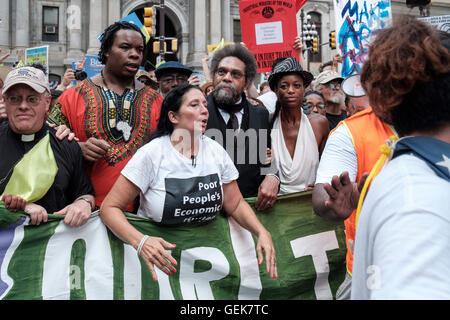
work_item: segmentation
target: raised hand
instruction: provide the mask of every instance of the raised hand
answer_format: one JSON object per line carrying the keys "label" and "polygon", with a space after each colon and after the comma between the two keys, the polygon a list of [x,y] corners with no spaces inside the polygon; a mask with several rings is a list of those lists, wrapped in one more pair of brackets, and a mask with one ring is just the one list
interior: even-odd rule
{"label": "raised hand", "polygon": [[332,179],[331,184],[325,183],[323,186],[328,195],[330,199],[325,202],[325,206],[333,210],[337,216],[343,219],[348,218],[351,214],[357,207],[360,193],[368,175],[368,173],[363,174],[363,175],[358,183],[350,181],[349,175],[347,171],[344,171],[339,177],[335,175]]}

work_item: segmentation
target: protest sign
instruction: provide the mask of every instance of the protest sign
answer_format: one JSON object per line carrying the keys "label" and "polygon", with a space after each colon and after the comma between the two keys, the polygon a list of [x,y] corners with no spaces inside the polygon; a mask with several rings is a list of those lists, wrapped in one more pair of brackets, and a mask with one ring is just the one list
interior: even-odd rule
{"label": "protest sign", "polygon": [[296,3],[293,1],[268,1],[246,0],[244,1],[239,1],[239,8],[241,21],[242,39],[246,46],[255,56],[257,64],[258,73],[267,72],[271,72],[273,61],[279,58],[294,57],[300,56],[298,50],[293,50],[293,44],[297,35],[296,8]]}
{"label": "protest sign", "polygon": [[[118,238],[103,224],[99,216],[94,214],[85,225],[76,228],[67,226],[61,216],[49,215],[49,221],[36,226],[31,225],[27,214],[10,212],[0,205],[0,299],[28,300],[33,299],[88,299],[108,299],[211,300],[215,299],[224,300],[333,299],[346,274],[345,256],[346,252],[344,227],[343,223],[331,222],[316,216],[312,211],[311,192],[280,196],[274,207],[258,214],[258,218],[271,234],[276,253],[279,278],[272,279],[267,272],[265,262],[258,266],[256,250],[256,238],[230,218],[220,215],[210,222],[197,225],[163,226],[153,223],[148,219],[127,213],[126,217],[133,226],[144,234],[162,238],[177,245],[170,253],[178,263],[176,273],[168,276],[156,268],[159,281],[154,282],[145,262],[137,254],[135,249]],[[246,199],[252,207],[256,198]]]}
{"label": "protest sign", "polygon": [[439,16],[423,17],[419,18],[419,19],[428,23],[434,26],[439,30],[445,31],[446,32],[450,32],[450,15],[442,15],[444,16]]}
{"label": "protest sign", "polygon": [[25,51],[25,65],[30,65],[34,63],[41,63],[48,71],[48,62],[49,46],[40,46],[42,47],[27,48]]}
{"label": "protest sign", "polygon": [[298,12],[303,6],[307,1],[308,0],[296,0],[296,11]]}
{"label": "protest sign", "polygon": [[337,47],[343,59],[341,73],[342,77],[347,77],[353,74],[357,74],[361,72],[363,64],[367,59],[370,44],[376,35],[377,31],[390,26],[392,20],[391,5],[390,0],[333,0],[335,15]]}

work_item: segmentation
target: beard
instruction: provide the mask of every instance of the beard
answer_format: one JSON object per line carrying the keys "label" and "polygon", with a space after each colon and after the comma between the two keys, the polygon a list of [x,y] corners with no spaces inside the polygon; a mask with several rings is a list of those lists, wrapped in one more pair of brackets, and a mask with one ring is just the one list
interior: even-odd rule
{"label": "beard", "polygon": [[345,97],[343,93],[339,92],[335,93],[330,94],[330,102],[334,103],[335,104],[344,104],[345,100]]}
{"label": "beard", "polygon": [[[235,87],[229,84],[223,83],[221,83],[214,87],[214,91],[212,92],[213,96],[218,104],[222,106],[228,105],[232,105],[239,101],[241,95],[239,93]],[[225,90],[223,89],[228,87],[231,91]]]}

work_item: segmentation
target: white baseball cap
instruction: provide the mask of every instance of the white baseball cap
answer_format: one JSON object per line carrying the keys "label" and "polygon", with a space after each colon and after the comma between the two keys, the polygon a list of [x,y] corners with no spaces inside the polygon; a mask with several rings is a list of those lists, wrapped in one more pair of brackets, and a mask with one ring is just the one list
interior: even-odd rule
{"label": "white baseball cap", "polygon": [[14,69],[8,73],[4,81],[3,92],[4,95],[12,86],[19,84],[23,84],[27,85],[37,92],[39,93],[43,93],[46,91],[51,92],[50,89],[48,79],[42,70],[33,67],[28,66]]}
{"label": "white baseball cap", "polygon": [[361,97],[367,95],[362,87],[360,80],[360,76],[359,74],[355,74],[348,77],[341,83],[342,90],[345,94],[351,97]]}

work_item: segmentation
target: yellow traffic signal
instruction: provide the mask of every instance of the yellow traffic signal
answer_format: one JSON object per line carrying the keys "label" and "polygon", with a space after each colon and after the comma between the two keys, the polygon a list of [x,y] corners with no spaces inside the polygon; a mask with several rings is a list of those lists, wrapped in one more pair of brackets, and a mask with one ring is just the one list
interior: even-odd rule
{"label": "yellow traffic signal", "polygon": [[156,34],[156,9],[153,5],[152,7],[145,7],[144,10],[144,25],[150,35],[155,36]]}
{"label": "yellow traffic signal", "polygon": [[329,45],[331,49],[336,49],[336,40],[335,31],[333,31],[329,33]]}
{"label": "yellow traffic signal", "polygon": [[[158,40],[159,41],[154,41],[153,44],[153,53],[156,54],[160,54],[160,41]],[[164,43],[164,52],[168,51],[167,50],[167,45],[165,41]]]}
{"label": "yellow traffic signal", "polygon": [[178,44],[177,39],[173,39],[172,41],[171,39],[171,48],[172,52],[175,52],[173,53],[177,52],[178,48]]}
{"label": "yellow traffic signal", "polygon": [[312,40],[312,47],[313,53],[318,53],[318,38],[316,37],[315,36]]}

